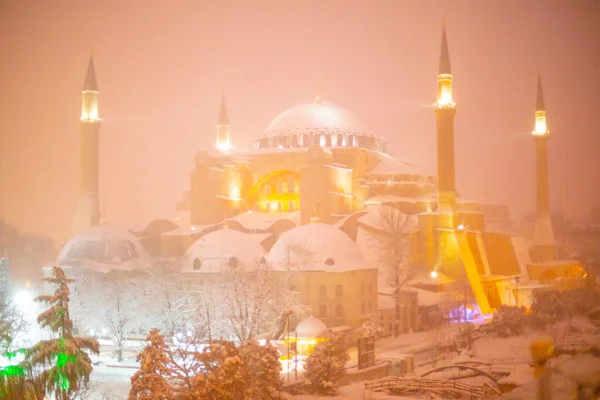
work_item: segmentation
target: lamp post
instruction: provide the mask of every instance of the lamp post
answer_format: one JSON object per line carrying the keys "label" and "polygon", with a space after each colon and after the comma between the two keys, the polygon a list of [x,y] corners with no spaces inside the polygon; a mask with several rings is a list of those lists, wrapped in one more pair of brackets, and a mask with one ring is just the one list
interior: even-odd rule
{"label": "lamp post", "polygon": [[516,306],[519,307],[519,288],[518,286],[520,279],[517,275],[515,278],[515,292]]}
{"label": "lamp post", "polygon": [[465,281],[464,286],[464,321],[466,324],[467,320],[467,291],[468,283],[469,282]]}

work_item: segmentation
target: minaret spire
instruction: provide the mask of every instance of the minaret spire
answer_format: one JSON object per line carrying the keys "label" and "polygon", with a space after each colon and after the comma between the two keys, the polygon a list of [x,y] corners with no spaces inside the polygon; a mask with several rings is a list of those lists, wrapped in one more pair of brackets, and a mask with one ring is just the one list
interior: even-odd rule
{"label": "minaret spire", "polygon": [[80,194],[72,230],[76,232],[99,224],[101,217],[101,213],[99,201],[99,136],[100,122],[98,106],[98,98],[99,94],[93,56],[90,56],[82,90],[81,127],[80,139],[81,143],[80,186]]}
{"label": "minaret spire", "polygon": [[225,97],[224,90],[222,93],[220,106],[218,118],[217,123],[217,127],[216,148],[221,151],[226,151],[231,148],[230,127],[227,110]]}
{"label": "minaret spire", "polygon": [[443,23],[442,33],[441,46],[440,55],[439,74],[452,74],[451,69],[449,53],[445,25],[445,19]]}
{"label": "minaret spire", "polygon": [[545,104],[543,94],[541,77],[538,73],[535,119],[535,126],[532,135],[534,137],[536,153],[536,218],[534,226],[533,239],[533,245],[531,249],[531,257],[534,262],[540,262],[551,261],[556,259],[557,254],[551,218],[551,213],[549,193],[549,181],[548,162],[547,145],[550,132],[547,127]]}
{"label": "minaret spire", "polygon": [[542,74],[538,74],[537,92],[536,103],[536,111],[546,111],[543,93],[541,75]]}
{"label": "minaret spire", "polygon": [[82,91],[98,91],[98,87],[97,82],[95,70],[93,58],[93,55],[91,55],[89,60],[85,79]]}

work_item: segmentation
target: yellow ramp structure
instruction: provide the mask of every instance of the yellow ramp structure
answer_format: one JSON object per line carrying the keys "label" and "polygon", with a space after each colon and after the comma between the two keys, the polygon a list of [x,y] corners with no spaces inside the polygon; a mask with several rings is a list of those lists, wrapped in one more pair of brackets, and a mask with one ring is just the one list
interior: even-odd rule
{"label": "yellow ramp structure", "polygon": [[491,314],[492,312],[488,299],[484,292],[475,260],[475,257],[470,246],[465,232],[454,233],[459,245],[460,255],[465,268],[465,271],[475,298],[482,314],[483,315]]}

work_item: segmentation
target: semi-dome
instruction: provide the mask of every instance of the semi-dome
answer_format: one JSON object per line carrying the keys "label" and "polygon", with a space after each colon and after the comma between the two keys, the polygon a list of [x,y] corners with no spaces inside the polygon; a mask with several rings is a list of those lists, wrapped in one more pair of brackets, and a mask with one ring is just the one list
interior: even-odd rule
{"label": "semi-dome", "polygon": [[277,116],[270,124],[266,130],[266,135],[274,135],[293,132],[299,133],[307,131],[332,131],[348,133],[366,133],[367,131],[363,123],[354,115],[350,112],[332,103],[322,101],[318,98],[310,103],[300,104],[288,109]]}
{"label": "semi-dome", "polygon": [[296,330],[297,337],[302,338],[320,338],[328,329],[325,323],[319,319],[313,316],[309,316],[303,320],[297,325]]}
{"label": "semi-dome", "polygon": [[385,152],[387,144],[383,138],[370,134],[361,120],[350,112],[334,104],[322,101],[318,95],[314,102],[301,104],[288,109],[277,116],[270,124],[266,130],[264,136],[255,142],[255,149],[282,148],[301,148],[316,145],[323,147],[356,147]]}
{"label": "semi-dome", "polygon": [[330,272],[343,272],[368,268],[356,243],[344,232],[334,226],[315,221],[311,223],[294,228],[282,234],[269,253],[267,259],[276,270],[295,268],[302,270],[322,270]]}
{"label": "semi-dome", "polygon": [[102,265],[111,266],[111,268],[124,269],[133,269],[140,266],[139,261],[146,260],[146,254],[145,250],[138,239],[132,233],[127,230],[108,225],[100,225],[91,227],[80,232],[75,235],[68,240],[59,253],[57,260],[57,264],[68,266],[97,265],[99,269],[103,269]]}
{"label": "semi-dome", "polygon": [[244,233],[240,231],[228,228],[224,228],[209,233],[201,237],[190,246],[186,253],[186,260],[183,267],[184,271],[191,271],[201,273],[218,273],[225,264],[244,265],[250,267],[254,267],[266,253],[260,243],[266,235]]}

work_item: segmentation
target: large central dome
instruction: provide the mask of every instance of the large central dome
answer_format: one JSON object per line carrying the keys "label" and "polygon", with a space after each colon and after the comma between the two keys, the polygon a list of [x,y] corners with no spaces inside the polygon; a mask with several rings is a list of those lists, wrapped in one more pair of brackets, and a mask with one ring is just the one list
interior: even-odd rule
{"label": "large central dome", "polygon": [[278,115],[267,128],[265,135],[257,140],[254,144],[256,150],[291,148],[306,148],[314,145],[333,148],[340,147],[357,147],[385,152],[386,146],[385,140],[368,132],[365,126],[358,118],[348,111],[336,105],[322,101],[318,95],[313,102],[295,106]]}
{"label": "large central dome", "polygon": [[314,102],[297,105],[281,113],[271,122],[266,131],[266,135],[277,135],[287,133],[302,133],[310,131],[319,132],[366,133],[367,131],[364,125],[358,118],[348,111],[338,106],[328,102],[321,101],[318,95]]}

